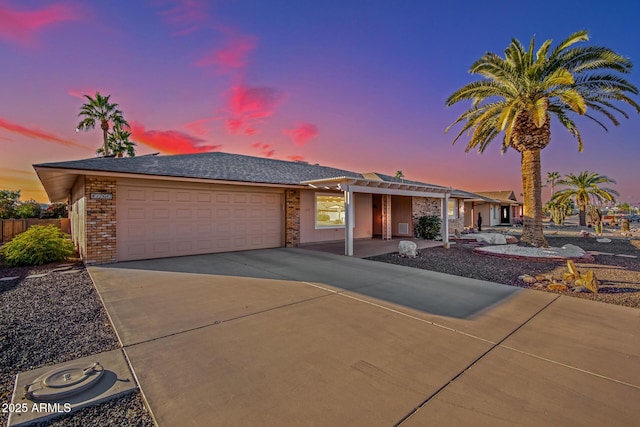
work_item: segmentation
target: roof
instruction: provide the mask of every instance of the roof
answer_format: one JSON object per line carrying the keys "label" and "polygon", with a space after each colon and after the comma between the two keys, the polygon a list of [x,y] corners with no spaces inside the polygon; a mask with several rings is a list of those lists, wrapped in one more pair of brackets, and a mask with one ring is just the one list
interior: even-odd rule
{"label": "roof", "polygon": [[279,160],[218,152],[164,156],[153,156],[92,158],[80,160],[39,164],[34,165],[35,168],[58,168],[85,171],[114,172],[142,175],[161,176],[261,183],[282,184],[298,184],[302,181],[313,179],[347,175],[361,177],[363,176],[355,172],[301,162]]}
{"label": "roof", "polygon": [[387,175],[376,173],[365,174],[299,161],[287,161],[219,152],[163,156],[155,155],[118,158],[114,157],[85,159],[70,161],[45,163],[33,165],[51,201],[65,200],[79,175],[101,173],[107,175],[149,177],[161,177],[246,183],[281,185],[305,185],[309,182],[349,177],[349,179],[366,180],[376,177],[383,182],[434,188],[450,191],[449,188],[413,181],[401,179]]}
{"label": "roof", "polygon": [[477,195],[492,199],[503,204],[508,204],[517,205],[521,203],[518,202],[514,192],[511,190],[500,190],[502,191],[480,192],[475,192]]}

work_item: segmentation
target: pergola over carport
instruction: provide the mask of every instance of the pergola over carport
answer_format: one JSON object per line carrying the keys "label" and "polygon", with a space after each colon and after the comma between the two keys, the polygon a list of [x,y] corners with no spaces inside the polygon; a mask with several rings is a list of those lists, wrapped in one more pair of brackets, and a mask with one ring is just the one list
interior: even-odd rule
{"label": "pergola over carport", "polygon": [[304,181],[300,183],[313,188],[321,188],[329,190],[342,191],[344,195],[345,211],[345,255],[353,257],[354,217],[353,193],[359,193],[382,194],[382,219],[383,239],[391,239],[391,196],[396,195],[403,196],[436,198],[441,199],[441,209],[442,235],[444,244],[448,245],[448,224],[447,207],[452,188],[443,187],[420,183],[414,181],[402,182],[387,181],[380,179],[376,174],[370,174],[374,179],[350,177],[344,176]]}

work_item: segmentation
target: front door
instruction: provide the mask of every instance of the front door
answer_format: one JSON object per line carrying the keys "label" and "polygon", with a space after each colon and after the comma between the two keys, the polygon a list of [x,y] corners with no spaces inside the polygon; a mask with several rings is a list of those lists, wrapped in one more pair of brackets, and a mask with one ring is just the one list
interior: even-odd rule
{"label": "front door", "polygon": [[510,224],[510,207],[508,206],[501,206],[501,219],[500,223],[503,224]]}

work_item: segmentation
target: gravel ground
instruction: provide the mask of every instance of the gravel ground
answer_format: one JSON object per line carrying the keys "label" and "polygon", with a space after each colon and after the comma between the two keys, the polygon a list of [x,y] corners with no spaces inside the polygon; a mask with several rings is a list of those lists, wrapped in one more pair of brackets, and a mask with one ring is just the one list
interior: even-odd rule
{"label": "gravel ground", "polygon": [[[402,257],[396,253],[372,257],[368,259],[451,274],[526,288],[537,289],[547,292],[554,292],[525,283],[518,277],[525,274],[534,275],[551,274],[560,279],[567,270],[565,262],[554,262],[519,260],[484,255],[472,252],[476,245],[456,243],[449,250],[439,247],[420,250],[418,257],[414,259]],[[598,294],[586,293],[560,292],[566,295],[625,306],[640,308],[640,258],[623,257],[617,255],[627,255],[640,256],[640,240],[608,236],[612,243],[600,243],[593,238],[546,236],[550,246],[560,247],[566,244],[572,244],[580,247],[586,251],[594,251],[613,254],[609,255],[600,254],[594,255],[595,261],[591,263],[576,263],[578,270],[582,272],[592,270],[600,282],[600,290]]]}
{"label": "gravel ground", "polygon": [[[18,276],[18,280],[0,281],[0,403],[10,403],[16,373],[55,364],[119,348],[119,344],[98,295],[88,274],[80,262],[70,265],[72,273],[56,272],[52,271],[60,264],[52,264],[36,267],[10,268],[0,263],[0,278]],[[139,391],[117,399],[84,409],[38,425],[65,426],[154,426],[153,422],[146,410]],[[8,414],[0,412],[0,425],[6,425]],[[25,278],[29,275],[46,273],[43,277]]]}

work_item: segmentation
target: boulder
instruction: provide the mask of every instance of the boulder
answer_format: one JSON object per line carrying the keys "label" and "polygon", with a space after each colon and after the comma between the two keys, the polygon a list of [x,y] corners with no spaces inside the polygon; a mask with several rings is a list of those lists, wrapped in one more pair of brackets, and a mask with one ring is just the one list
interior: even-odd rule
{"label": "boulder", "polygon": [[570,244],[567,244],[561,247],[562,253],[564,256],[569,257],[580,257],[586,254],[586,253],[583,249],[578,246]]}
{"label": "boulder", "polygon": [[495,233],[478,233],[474,235],[477,242],[480,242],[495,245],[503,245],[507,244],[507,240],[503,234]]}
{"label": "boulder", "polygon": [[400,255],[406,257],[410,257],[415,258],[417,255],[417,244],[411,241],[400,241],[398,246],[398,250]]}
{"label": "boulder", "polygon": [[596,239],[598,241],[596,242],[603,243],[611,243],[611,239],[607,238],[600,238]]}

